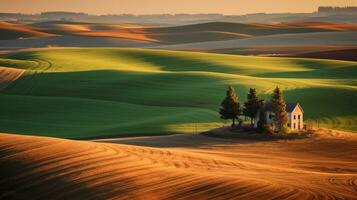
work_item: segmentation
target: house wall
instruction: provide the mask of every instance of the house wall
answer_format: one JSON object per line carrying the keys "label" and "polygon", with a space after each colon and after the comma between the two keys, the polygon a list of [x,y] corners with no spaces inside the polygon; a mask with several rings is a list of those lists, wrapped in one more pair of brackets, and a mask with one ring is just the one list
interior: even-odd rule
{"label": "house wall", "polygon": [[303,113],[299,106],[298,106],[292,111],[294,112],[289,113],[289,124],[291,129],[294,130],[300,130],[304,128],[303,119]]}
{"label": "house wall", "polygon": [[[301,130],[304,128],[303,117],[303,111],[302,111],[300,106],[296,106],[296,107],[292,112],[288,112],[288,125],[290,129],[295,130]],[[267,111],[265,115],[266,119],[266,122],[269,124],[273,123],[273,119],[269,117],[272,116],[274,116],[274,113],[270,111]],[[257,128],[259,119],[259,114],[257,114],[254,120],[254,127]],[[295,115],[295,119],[294,117]],[[295,127],[294,125],[295,123]]]}
{"label": "house wall", "polygon": [[[267,111],[265,114],[267,124],[269,124],[273,123],[273,119],[274,113],[270,111]],[[259,113],[258,113],[255,118],[254,121],[254,127],[256,128],[258,127],[259,117]]]}

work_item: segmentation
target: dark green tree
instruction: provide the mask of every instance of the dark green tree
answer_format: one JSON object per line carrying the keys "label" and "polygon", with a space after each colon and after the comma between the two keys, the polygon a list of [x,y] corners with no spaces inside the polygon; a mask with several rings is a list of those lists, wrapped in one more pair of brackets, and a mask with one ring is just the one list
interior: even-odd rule
{"label": "dark green tree", "polygon": [[265,129],[265,125],[267,124],[266,117],[265,113],[263,109],[261,109],[257,112],[259,112],[259,121],[257,123],[257,131],[260,133],[264,133]]}
{"label": "dark green tree", "polygon": [[244,104],[243,113],[244,115],[250,118],[251,127],[252,125],[253,127],[253,120],[256,116],[258,113],[258,112],[262,105],[263,101],[258,98],[256,89],[251,87],[247,96],[247,100]]}
{"label": "dark green tree", "polygon": [[274,119],[275,124],[279,131],[283,131],[287,124],[288,120],[288,115],[286,109],[286,105],[282,92],[279,88],[277,86],[273,93],[272,98],[272,103],[274,114],[275,114]]}
{"label": "dark green tree", "polygon": [[233,87],[231,86],[229,86],[225,99],[222,101],[221,106],[219,113],[220,113],[222,119],[232,119],[232,127],[235,126],[235,122],[238,117],[241,113],[242,111],[240,102],[238,101],[238,97]]}

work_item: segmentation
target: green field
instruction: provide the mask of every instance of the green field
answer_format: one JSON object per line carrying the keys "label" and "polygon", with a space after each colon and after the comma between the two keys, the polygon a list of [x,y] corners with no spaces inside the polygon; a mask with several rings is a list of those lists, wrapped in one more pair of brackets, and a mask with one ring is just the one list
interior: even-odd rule
{"label": "green field", "polygon": [[357,62],[311,59],[269,58],[158,50],[90,48],[69,48],[67,49],[49,49],[38,51],[19,53],[0,60],[0,66],[27,69],[25,75],[0,93],[0,132],[53,136],[68,138],[87,138],[129,135],[155,135],[175,133],[189,133],[203,131],[222,126],[217,111],[228,85],[234,85],[241,100],[244,101],[249,87],[256,87],[263,98],[268,98],[274,87],[279,85],[285,92],[287,102],[300,102],[305,111],[305,118],[311,120],[319,120],[319,125],[336,129],[357,131]]}

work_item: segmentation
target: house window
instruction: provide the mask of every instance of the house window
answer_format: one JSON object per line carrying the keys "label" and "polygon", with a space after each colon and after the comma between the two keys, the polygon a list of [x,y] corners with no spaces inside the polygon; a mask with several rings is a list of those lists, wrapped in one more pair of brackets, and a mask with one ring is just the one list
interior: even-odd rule
{"label": "house window", "polygon": [[300,120],[300,115],[298,115],[298,119]]}
{"label": "house window", "polygon": [[296,129],[296,123],[294,123],[293,126],[294,129]]}
{"label": "house window", "polygon": [[269,114],[269,119],[272,119],[273,118],[272,114]]}
{"label": "house window", "polygon": [[287,126],[290,127],[291,127],[290,123],[288,123]]}
{"label": "house window", "polygon": [[294,121],[296,119],[296,115],[294,115]]}

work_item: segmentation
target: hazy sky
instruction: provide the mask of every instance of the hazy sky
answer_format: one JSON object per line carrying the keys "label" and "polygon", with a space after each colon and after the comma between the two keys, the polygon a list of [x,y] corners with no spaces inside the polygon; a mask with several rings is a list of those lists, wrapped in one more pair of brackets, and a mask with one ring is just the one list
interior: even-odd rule
{"label": "hazy sky", "polygon": [[235,14],[241,14],[263,12],[273,13],[280,12],[311,12],[316,10],[318,6],[357,6],[357,0],[0,0],[0,12],[11,12],[38,13],[44,11],[69,11],[84,12],[94,14],[118,14],[122,13],[141,14],[166,13],[212,13]]}

